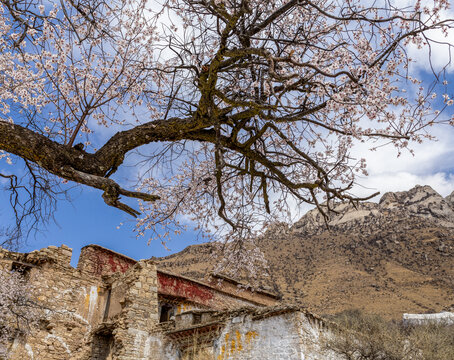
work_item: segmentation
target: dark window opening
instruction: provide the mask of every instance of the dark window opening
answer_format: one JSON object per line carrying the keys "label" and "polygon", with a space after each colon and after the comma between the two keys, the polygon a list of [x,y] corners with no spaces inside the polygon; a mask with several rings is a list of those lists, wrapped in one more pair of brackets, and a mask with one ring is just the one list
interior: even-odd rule
{"label": "dark window opening", "polygon": [[169,321],[174,315],[174,307],[168,304],[164,304],[161,306],[160,317],[160,323]]}
{"label": "dark window opening", "polygon": [[91,356],[91,360],[113,360],[114,344],[114,338],[111,332],[107,332],[103,334],[95,334],[93,338]]}
{"label": "dark window opening", "polygon": [[109,312],[110,305],[111,299],[111,293],[112,291],[110,287],[108,290],[108,292],[106,302],[104,313],[103,320],[104,322],[107,321]]}
{"label": "dark window opening", "polygon": [[200,314],[193,314],[193,323],[194,325],[199,324],[200,324],[202,319],[202,315]]}
{"label": "dark window opening", "polygon": [[14,272],[15,272],[28,279],[30,274],[31,266],[30,266],[26,264],[15,262],[12,263],[11,271]]}

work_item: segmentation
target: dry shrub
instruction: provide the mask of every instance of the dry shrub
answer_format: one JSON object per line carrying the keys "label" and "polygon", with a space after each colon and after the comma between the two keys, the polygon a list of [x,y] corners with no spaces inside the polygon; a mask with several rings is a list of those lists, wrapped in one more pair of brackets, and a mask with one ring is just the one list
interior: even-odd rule
{"label": "dry shrub", "polygon": [[399,323],[386,321],[378,315],[366,314],[356,310],[349,310],[332,317],[332,321],[337,325],[329,335],[325,335],[322,340],[322,347],[336,355],[338,359],[353,360],[454,360],[454,326],[441,323],[435,323],[406,327]]}
{"label": "dry shrub", "polygon": [[30,333],[30,330],[36,325],[39,318],[40,308],[32,299],[32,287],[20,272],[11,272],[0,269],[0,359],[7,356],[8,349],[14,338],[22,337]]}
{"label": "dry shrub", "polygon": [[449,325],[441,323],[429,323],[424,325],[414,326],[408,329],[408,336],[409,342],[414,349],[416,349],[415,359],[434,360],[454,360],[454,325]]}

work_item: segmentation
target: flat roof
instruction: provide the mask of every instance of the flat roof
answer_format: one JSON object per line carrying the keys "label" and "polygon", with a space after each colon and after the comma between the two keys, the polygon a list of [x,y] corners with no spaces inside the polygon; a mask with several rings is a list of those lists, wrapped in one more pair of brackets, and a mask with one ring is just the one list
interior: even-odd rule
{"label": "flat roof", "polygon": [[[220,273],[214,273],[214,272],[210,274],[212,276],[231,283],[235,285],[238,285],[247,287],[247,284],[246,284],[228,276],[224,274]],[[262,294],[278,299],[281,297],[279,295],[271,291],[261,288],[250,290],[253,292]]]}

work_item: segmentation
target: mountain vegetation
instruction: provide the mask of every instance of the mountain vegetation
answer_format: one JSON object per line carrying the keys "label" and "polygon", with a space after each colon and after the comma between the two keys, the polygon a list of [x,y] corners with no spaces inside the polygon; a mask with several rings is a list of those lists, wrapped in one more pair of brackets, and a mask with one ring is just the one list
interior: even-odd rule
{"label": "mountain vegetation", "polygon": [[[444,198],[427,186],[418,186],[409,191],[385,194],[378,203],[367,202],[354,207],[348,204],[338,204],[337,209],[345,211],[332,219],[328,229],[324,223],[323,218],[316,210],[310,211],[292,226],[275,224],[257,242],[267,262],[260,285],[280,293],[284,301],[304,306],[321,315],[330,315],[354,308],[381,315],[388,319],[401,319],[403,313],[423,313],[454,309],[454,204],[452,195]],[[217,269],[221,257],[216,258],[216,244],[201,244],[188,247],[179,253],[158,260],[161,267],[202,279],[206,274]],[[223,271],[234,277],[241,275],[244,281],[248,282],[247,273],[239,274],[226,264]]]}

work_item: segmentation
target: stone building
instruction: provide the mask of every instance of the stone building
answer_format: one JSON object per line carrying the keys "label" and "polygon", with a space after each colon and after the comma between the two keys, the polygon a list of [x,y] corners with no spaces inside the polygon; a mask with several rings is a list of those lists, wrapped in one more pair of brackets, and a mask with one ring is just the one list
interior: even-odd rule
{"label": "stone building", "polygon": [[63,244],[60,248],[52,246],[28,253],[15,253],[0,248],[0,267],[7,270],[19,269],[35,288],[37,299],[44,309],[39,328],[25,338],[16,338],[9,349],[9,359],[56,360],[70,359],[99,360],[115,359],[122,360],[152,360],[203,359],[218,359],[279,359],[286,360],[332,358],[325,353],[321,358],[318,338],[327,328],[322,320],[301,309],[283,306],[275,294],[265,291],[240,290],[236,281],[226,278],[220,279],[213,276],[206,283],[160,270],[152,260],[137,261],[97,245],[88,245],[82,249],[77,268],[70,266],[72,250]]}

